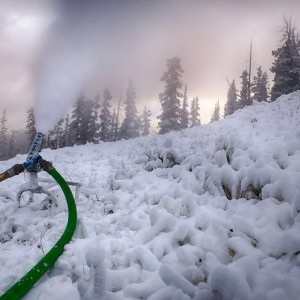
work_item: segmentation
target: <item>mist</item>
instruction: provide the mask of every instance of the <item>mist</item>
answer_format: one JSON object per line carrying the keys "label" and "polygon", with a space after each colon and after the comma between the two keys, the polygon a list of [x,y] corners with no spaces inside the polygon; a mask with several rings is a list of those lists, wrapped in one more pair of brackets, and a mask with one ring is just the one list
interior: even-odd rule
{"label": "mist", "polygon": [[97,60],[96,54],[99,50],[98,40],[94,35],[95,29],[97,22],[94,11],[97,8],[94,1],[89,1],[90,5],[84,5],[82,1],[65,1],[55,2],[57,15],[42,44],[40,53],[36,63],[35,72],[36,102],[35,108],[36,126],[38,132],[46,133],[52,129],[63,116],[79,95],[84,85],[91,75]]}
{"label": "mist", "polygon": [[[186,8],[183,1],[167,1],[163,4],[158,1],[145,2],[141,1],[74,1],[69,0],[55,2],[56,18],[53,24],[45,35],[46,39],[42,43],[41,51],[36,66],[35,78],[36,94],[36,120],[37,130],[45,133],[54,127],[59,120],[73,104],[81,93],[100,93],[107,86],[119,94],[124,93],[129,80],[133,81],[137,91],[137,105],[151,104],[160,92],[160,80],[165,68],[166,60],[174,56],[186,57],[185,63],[188,67],[192,65],[190,55],[195,56],[195,48],[187,46],[189,42],[195,35],[194,23],[188,18],[182,17],[182,13],[187,13]],[[193,17],[193,9],[189,8],[189,16]],[[158,99],[155,105],[159,104]]]}

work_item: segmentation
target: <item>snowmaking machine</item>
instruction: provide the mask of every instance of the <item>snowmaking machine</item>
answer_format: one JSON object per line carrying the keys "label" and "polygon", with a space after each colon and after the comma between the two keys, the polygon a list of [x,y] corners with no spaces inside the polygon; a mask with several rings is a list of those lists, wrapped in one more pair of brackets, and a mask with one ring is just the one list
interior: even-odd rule
{"label": "snowmaking machine", "polygon": [[36,193],[40,194],[42,193],[47,195],[52,204],[56,204],[55,196],[44,187],[39,184],[38,176],[38,172],[42,171],[46,171],[62,189],[67,203],[68,211],[68,219],[67,224],[63,233],[57,242],[41,260],[26,274],[16,283],[0,296],[0,300],[14,300],[21,299],[49,269],[53,267],[56,261],[63,252],[64,250],[64,246],[70,242],[76,229],[77,219],[77,213],[75,201],[72,193],[68,184],[55,168],[53,166],[51,162],[45,160],[40,156],[40,152],[43,140],[43,133],[37,133],[33,141],[25,162],[21,164],[17,164],[0,174],[0,182],[20,174],[24,172],[28,172],[28,182],[20,188],[17,197],[20,207],[21,195],[25,192],[30,192],[32,196]]}

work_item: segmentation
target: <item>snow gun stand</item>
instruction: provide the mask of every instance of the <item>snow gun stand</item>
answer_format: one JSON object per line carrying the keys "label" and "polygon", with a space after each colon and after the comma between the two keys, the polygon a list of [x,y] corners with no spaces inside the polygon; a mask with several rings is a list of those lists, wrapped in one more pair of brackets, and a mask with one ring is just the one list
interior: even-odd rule
{"label": "snow gun stand", "polygon": [[64,250],[64,246],[70,242],[76,229],[77,219],[77,213],[75,200],[71,191],[68,185],[76,185],[76,198],[78,197],[80,189],[80,184],[72,182],[67,183],[54,167],[51,162],[44,160],[39,154],[43,140],[43,133],[37,133],[34,139],[26,160],[23,164],[17,164],[0,174],[0,182],[19,174],[25,171],[28,172],[28,183],[22,185],[17,195],[17,199],[20,207],[21,197],[24,192],[30,192],[30,197],[29,201],[33,201],[33,195],[36,193],[40,194],[42,193],[48,196],[48,205],[57,205],[55,197],[47,190],[51,185],[47,187],[42,187],[39,183],[37,173],[42,170],[47,172],[61,188],[65,196],[68,208],[68,219],[66,227],[61,237],[45,256],[26,274],[16,283],[5,292],[0,298],[0,300],[17,300],[22,298],[49,269],[53,267],[56,261],[63,252]]}

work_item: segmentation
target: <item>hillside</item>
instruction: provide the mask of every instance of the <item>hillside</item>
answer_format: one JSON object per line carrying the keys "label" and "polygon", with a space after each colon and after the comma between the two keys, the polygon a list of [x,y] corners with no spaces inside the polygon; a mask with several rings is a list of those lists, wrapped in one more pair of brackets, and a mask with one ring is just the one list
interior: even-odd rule
{"label": "hillside", "polygon": [[[104,143],[66,148],[53,151],[46,149],[41,152],[43,159],[50,160],[66,180],[81,183],[82,187],[77,202],[79,225],[75,236],[55,266],[24,299],[44,300],[69,298],[73,300],[82,299],[190,299],[213,300],[221,299],[292,300],[298,299],[300,294],[300,213],[300,92],[281,97],[274,103],[257,103],[215,123],[168,134],[112,143]],[[45,209],[45,195],[36,195],[32,203],[24,196],[18,209],[15,195],[25,181],[24,175],[19,175],[0,184],[0,295],[19,278],[53,246],[65,227],[67,215],[65,200],[57,186],[50,189],[58,198],[58,206]],[[0,164],[0,172],[15,164],[23,162],[26,156],[20,155],[15,158]],[[39,176],[42,182],[50,177],[43,171]]]}

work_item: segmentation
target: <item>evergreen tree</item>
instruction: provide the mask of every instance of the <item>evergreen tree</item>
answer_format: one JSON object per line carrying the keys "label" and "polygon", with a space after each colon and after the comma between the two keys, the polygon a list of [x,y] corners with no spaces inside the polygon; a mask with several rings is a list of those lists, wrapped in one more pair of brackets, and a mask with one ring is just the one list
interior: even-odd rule
{"label": "evergreen tree", "polygon": [[8,146],[8,157],[14,157],[17,153],[17,151],[15,139],[15,134],[13,131],[10,135]]}
{"label": "evergreen tree", "polygon": [[95,103],[92,99],[87,99],[84,103],[83,123],[82,124],[83,130],[85,133],[82,137],[82,144],[89,143],[94,143],[96,142],[97,130],[97,123],[95,111]]}
{"label": "evergreen tree", "polygon": [[62,127],[64,120],[62,119],[61,118],[55,126],[54,129],[49,132],[48,137],[48,147],[52,149],[55,149],[62,148],[64,143],[63,129],[63,125]]}
{"label": "evergreen tree", "polygon": [[182,129],[188,128],[189,122],[188,102],[187,95],[187,85],[185,85],[185,87],[183,97],[181,112],[181,125]]}
{"label": "evergreen tree", "polygon": [[71,144],[73,145],[77,144],[78,145],[84,144],[84,140],[86,140],[84,137],[86,136],[86,132],[84,132],[84,124],[83,126],[84,120],[84,114],[85,106],[84,97],[80,96],[75,104],[73,108],[70,126],[71,138]]}
{"label": "evergreen tree", "polygon": [[142,123],[142,135],[144,136],[148,136],[150,133],[150,126],[151,118],[150,120],[151,113],[149,109],[145,106],[143,111],[141,123]]}
{"label": "evergreen tree", "polygon": [[249,106],[253,104],[251,97],[251,95],[249,95],[249,74],[247,70],[244,70],[242,73],[241,77],[240,75],[241,81],[241,88],[239,97],[238,106],[239,108],[243,108],[247,106]]}
{"label": "evergreen tree", "polygon": [[220,120],[221,116],[220,118],[220,110],[219,99],[215,105],[215,107],[211,118],[211,122],[217,121]]}
{"label": "evergreen tree", "polygon": [[10,157],[12,157],[16,155],[17,154],[23,154],[28,153],[28,139],[26,134],[24,130],[13,130],[11,133],[10,141],[9,142],[9,146],[11,150],[9,154]]}
{"label": "evergreen tree", "polygon": [[121,102],[122,100],[121,93],[119,98],[117,110],[116,114],[114,109],[114,115],[113,130],[112,135],[113,139],[111,140],[115,141],[119,139],[120,133],[119,123],[120,115]]}
{"label": "evergreen tree", "polygon": [[252,91],[253,95],[253,100],[260,102],[269,100],[268,99],[268,76],[266,72],[264,72],[263,74],[262,69],[260,65],[257,69],[257,74],[253,79]]}
{"label": "evergreen tree", "polygon": [[122,123],[120,130],[120,138],[123,139],[127,139],[134,138],[139,136],[139,129],[140,129],[136,106],[135,103],[136,94],[132,82],[129,82],[129,84],[127,90],[125,104],[125,117]]}
{"label": "evergreen tree", "polygon": [[63,147],[70,146],[72,146],[71,127],[70,129],[70,118],[69,114],[67,114],[64,121],[63,140]]}
{"label": "evergreen tree", "polygon": [[35,122],[34,109],[32,107],[27,110],[27,115],[26,130],[26,134],[28,138],[28,145],[31,146],[33,140],[36,134]]}
{"label": "evergreen tree", "polygon": [[8,158],[8,130],[6,126],[7,119],[6,118],[6,110],[4,109],[2,113],[2,116],[0,122],[0,160],[4,160]]}
{"label": "evergreen tree", "polygon": [[111,141],[112,137],[111,138],[112,123],[111,106],[111,101],[112,97],[109,90],[106,88],[104,91],[103,95],[103,99],[102,108],[100,114],[100,140],[107,142],[107,141]]}
{"label": "evergreen tree", "polygon": [[163,134],[173,130],[176,131],[180,130],[182,127],[180,121],[181,117],[180,98],[182,98],[182,94],[180,92],[182,85],[181,78],[183,71],[181,67],[181,63],[179,57],[174,57],[174,58],[167,60],[167,69],[160,81],[165,82],[165,87],[164,91],[159,96],[162,108],[162,113],[157,118],[161,120],[158,123],[159,130],[159,134]]}
{"label": "evergreen tree", "polygon": [[227,101],[224,108],[224,117],[225,117],[234,113],[237,109],[237,90],[235,85],[235,81],[233,80],[229,86],[229,88],[227,94]]}
{"label": "evergreen tree", "polygon": [[99,139],[100,135],[99,113],[100,104],[99,103],[99,96],[96,96],[94,100],[89,100],[87,101],[86,118],[89,118],[88,127],[89,132],[88,133],[87,141],[93,143],[97,143]]}
{"label": "evergreen tree", "polygon": [[274,83],[271,89],[271,101],[275,100],[281,95],[290,93],[299,89],[300,89],[300,42],[299,37],[296,33],[295,27],[291,25],[291,20],[285,20],[285,27],[283,33],[283,42],[282,46],[272,52],[272,55],[276,58],[270,70],[274,73]]}
{"label": "evergreen tree", "polygon": [[111,128],[110,133],[110,141],[116,141],[117,124],[117,114],[115,109],[113,109],[113,111],[111,119],[110,130]]}
{"label": "evergreen tree", "polygon": [[190,119],[190,127],[200,126],[201,125],[200,114],[200,109],[199,104],[198,97],[194,97],[191,104]]}

